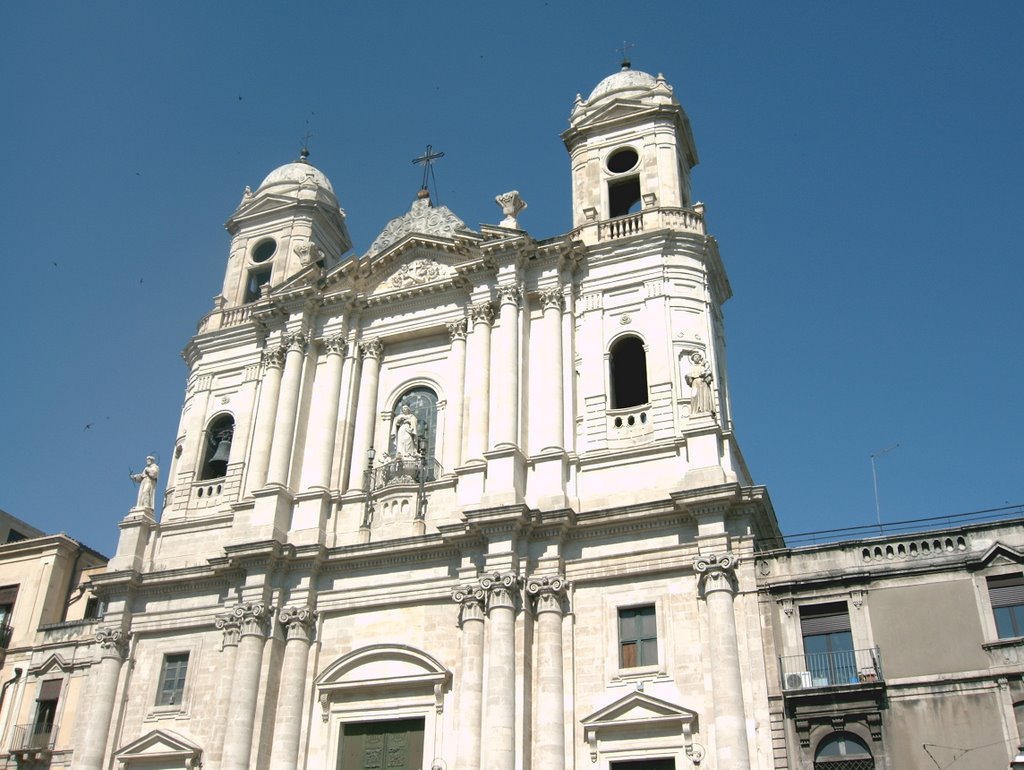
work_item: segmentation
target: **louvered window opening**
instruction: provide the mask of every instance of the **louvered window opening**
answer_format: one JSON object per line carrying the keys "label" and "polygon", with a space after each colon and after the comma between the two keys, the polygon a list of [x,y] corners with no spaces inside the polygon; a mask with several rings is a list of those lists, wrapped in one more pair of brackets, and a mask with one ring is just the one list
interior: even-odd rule
{"label": "louvered window opening", "polygon": [[1000,639],[1024,636],[1024,574],[1016,574],[992,576],[987,579],[990,602],[992,606],[998,634]]}

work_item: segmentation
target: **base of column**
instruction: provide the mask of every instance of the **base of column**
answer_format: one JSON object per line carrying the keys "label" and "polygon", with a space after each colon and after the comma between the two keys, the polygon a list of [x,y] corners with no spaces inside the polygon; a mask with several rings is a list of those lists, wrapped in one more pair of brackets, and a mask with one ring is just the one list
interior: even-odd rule
{"label": "base of column", "polygon": [[295,498],[287,488],[277,485],[271,485],[253,492],[254,504],[250,511],[236,514],[231,533],[231,542],[246,542],[266,540],[275,540],[286,543],[290,527]]}
{"label": "base of column", "polygon": [[485,462],[472,461],[454,470],[458,480],[456,489],[458,505],[462,508],[480,506],[484,493],[485,480],[487,473],[487,466]]}
{"label": "base of column", "polygon": [[566,452],[560,448],[544,449],[540,454],[531,457],[532,474],[529,487],[531,504],[542,510],[557,510],[571,508],[572,504],[567,494],[566,487],[568,456]]}
{"label": "base of column", "polygon": [[291,519],[290,530],[288,534],[288,542],[295,545],[324,545],[326,541],[326,523],[332,504],[330,491],[323,488],[315,488],[295,496],[295,507]]}
{"label": "base of column", "polygon": [[487,465],[484,493],[480,501],[485,506],[509,505],[523,503],[525,498],[526,458],[517,446],[504,446],[485,453]]}

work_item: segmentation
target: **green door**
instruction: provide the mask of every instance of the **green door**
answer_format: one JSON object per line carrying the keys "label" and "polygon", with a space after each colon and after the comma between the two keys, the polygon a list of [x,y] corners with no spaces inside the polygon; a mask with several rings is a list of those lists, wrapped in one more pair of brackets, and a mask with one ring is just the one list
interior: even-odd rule
{"label": "green door", "polygon": [[355,723],[345,724],[342,730],[338,770],[422,770],[424,719],[407,719],[394,721]]}

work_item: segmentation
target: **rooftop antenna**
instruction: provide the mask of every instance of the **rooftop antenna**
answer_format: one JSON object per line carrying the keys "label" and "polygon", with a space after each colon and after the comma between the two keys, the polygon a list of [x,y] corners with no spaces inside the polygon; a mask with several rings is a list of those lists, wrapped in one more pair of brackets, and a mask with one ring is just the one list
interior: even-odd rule
{"label": "rooftop antenna", "polygon": [[888,447],[871,454],[870,458],[872,470],[874,497],[876,512],[876,520],[881,534],[882,532],[882,525],[880,515],[880,510],[875,459],[897,448],[901,445],[897,443]]}
{"label": "rooftop antenna", "polygon": [[434,182],[434,187],[435,197],[437,197],[436,177],[434,177],[433,166],[433,162],[445,156],[445,152],[434,152],[432,146],[433,145],[427,144],[424,154],[412,160],[413,165],[423,165],[423,173],[420,191],[417,197],[424,198],[429,198],[428,183],[428,178]]}
{"label": "rooftop antenna", "polygon": [[624,40],[621,47],[615,50],[621,54],[621,70],[627,70],[631,68],[631,63],[627,56],[628,50],[634,47],[635,45]]}

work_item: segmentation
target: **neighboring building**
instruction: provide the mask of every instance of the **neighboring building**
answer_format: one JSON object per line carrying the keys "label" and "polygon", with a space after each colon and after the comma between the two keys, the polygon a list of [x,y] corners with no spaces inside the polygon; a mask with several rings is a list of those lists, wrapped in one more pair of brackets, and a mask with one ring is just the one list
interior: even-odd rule
{"label": "neighboring building", "polygon": [[90,576],[106,568],[107,558],[62,534],[50,536],[4,513],[3,527],[14,533],[27,535],[0,545],[0,738],[0,767],[69,766],[80,722],[81,702],[90,669],[100,606],[89,585]]}
{"label": "neighboring building", "polygon": [[409,211],[390,222],[364,255],[352,255],[343,212],[326,177],[303,158],[274,170],[227,221],[231,242],[222,292],[184,351],[190,374],[159,522],[144,495],[123,521],[117,555],[93,583],[107,605],[72,766],[83,770],[188,767],[231,769],[679,770],[805,767],[842,768],[911,766],[914,734],[898,735],[891,716],[927,727],[910,716],[939,689],[975,677],[980,707],[948,710],[968,722],[995,714],[990,685],[1016,664],[980,665],[982,657],[1017,648],[978,630],[979,652],[960,647],[923,668],[899,644],[905,621],[884,630],[861,619],[899,617],[903,593],[918,615],[924,600],[973,598],[929,587],[939,579],[974,587],[972,613],[1012,595],[1008,562],[1024,545],[1015,526],[953,534],[954,552],[915,557],[861,555],[849,545],[772,551],[782,540],[768,493],[750,478],[732,428],[722,308],[732,294],[715,240],[706,233],[703,205],[692,201],[689,175],[698,158],[687,118],[666,81],[625,67],[575,103],[564,139],[571,160],[573,231],[538,242],[519,226],[519,194],[498,195],[504,219],[475,231],[421,190]]}

